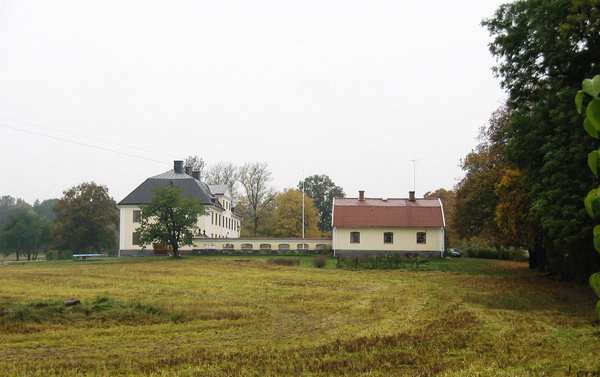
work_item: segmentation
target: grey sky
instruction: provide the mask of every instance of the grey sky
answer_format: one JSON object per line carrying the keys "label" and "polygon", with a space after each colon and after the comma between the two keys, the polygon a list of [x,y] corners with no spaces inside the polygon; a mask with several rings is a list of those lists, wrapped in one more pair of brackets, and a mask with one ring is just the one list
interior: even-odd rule
{"label": "grey sky", "polygon": [[[489,38],[479,21],[491,15],[501,1],[328,1],[324,0],[182,1],[54,1],[0,0],[0,192],[28,199],[57,197],[68,187],[90,179],[106,185],[118,201],[147,177],[170,169],[173,159],[196,153],[210,162],[266,161],[272,169],[276,189],[295,186],[302,175],[327,173],[351,195],[364,188],[369,196],[406,196],[413,180],[409,160],[417,159],[417,195],[438,187],[452,187],[461,175],[459,160],[475,145],[478,129],[505,97],[490,69],[494,62],[487,49]],[[113,149],[165,162],[161,163],[138,159],[9,129],[5,125]]]}

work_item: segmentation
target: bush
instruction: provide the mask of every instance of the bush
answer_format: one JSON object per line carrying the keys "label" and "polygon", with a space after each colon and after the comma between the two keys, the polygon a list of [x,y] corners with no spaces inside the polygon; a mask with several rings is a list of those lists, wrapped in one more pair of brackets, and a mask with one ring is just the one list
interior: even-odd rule
{"label": "bush", "polygon": [[409,255],[405,256],[396,254],[394,255],[368,256],[346,257],[338,257],[336,267],[346,269],[397,269],[401,268],[410,269],[418,269],[423,265],[427,264],[429,260],[418,255]]}
{"label": "bush", "polygon": [[322,255],[320,255],[318,256],[313,258],[313,266],[317,268],[322,268],[326,266],[327,262],[327,257]]}
{"label": "bush", "polygon": [[522,249],[518,248],[505,248],[483,247],[468,247],[468,246],[462,249],[466,257],[488,259],[511,260],[521,261],[519,260],[527,260],[528,258],[526,251]]}
{"label": "bush", "polygon": [[272,258],[267,260],[267,263],[276,265],[289,266],[297,266],[300,264],[300,260],[298,259],[277,258]]}
{"label": "bush", "polygon": [[47,251],[45,254],[47,260],[61,260],[72,259],[72,257],[73,253],[71,251],[59,250],[50,250],[52,251]]}

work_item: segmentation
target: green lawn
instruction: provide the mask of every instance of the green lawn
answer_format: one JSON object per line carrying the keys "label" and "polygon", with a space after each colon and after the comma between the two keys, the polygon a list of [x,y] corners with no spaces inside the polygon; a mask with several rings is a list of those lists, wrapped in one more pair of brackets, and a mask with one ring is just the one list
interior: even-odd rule
{"label": "green lawn", "polygon": [[[420,270],[381,270],[353,271],[336,269],[332,259],[325,269],[313,268],[309,257],[303,257],[298,268],[268,264],[266,257],[189,257],[179,261],[162,258],[127,259],[92,262],[49,262],[0,265],[0,375],[23,376],[113,376],[117,375],[182,376],[331,376],[561,376],[580,371],[600,371],[600,326],[594,323],[593,294],[585,287],[557,282],[528,271],[525,263],[468,259],[442,260],[429,263]],[[83,300],[81,305],[66,308],[60,303],[71,296]]]}

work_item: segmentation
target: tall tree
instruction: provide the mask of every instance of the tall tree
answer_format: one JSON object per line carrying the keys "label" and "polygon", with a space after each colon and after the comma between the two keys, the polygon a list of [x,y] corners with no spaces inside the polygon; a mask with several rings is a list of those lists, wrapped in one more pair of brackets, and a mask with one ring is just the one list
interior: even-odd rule
{"label": "tall tree", "polygon": [[592,140],[578,124],[579,120],[572,102],[583,77],[592,77],[600,68],[600,6],[597,0],[554,0],[527,0],[506,4],[499,7],[493,17],[483,22],[493,37],[489,50],[497,57],[496,72],[509,95],[508,104],[512,111],[511,126],[507,135],[507,157],[524,176],[527,195],[531,199],[530,212],[539,227],[535,250],[543,254],[538,267],[560,275],[564,278],[583,280],[600,266],[600,256],[593,252],[590,241],[592,224],[581,207],[581,198],[593,183],[593,175],[579,168],[586,163],[588,150],[593,148]]}
{"label": "tall tree", "polygon": [[40,217],[37,213],[30,209],[19,209],[11,212],[8,217],[6,224],[0,230],[0,247],[4,254],[15,253],[17,261],[21,255],[25,255],[28,260],[37,259],[39,253],[46,250],[51,240],[51,231],[49,223]]}
{"label": "tall tree", "polygon": [[231,193],[235,201],[238,196],[237,188],[238,174],[238,168],[232,163],[221,162],[211,166],[206,173],[206,183],[213,185],[223,184],[228,186]]}
{"label": "tall tree", "polygon": [[269,207],[274,198],[274,194],[273,190],[269,185],[271,178],[271,174],[266,163],[260,163],[248,163],[242,166],[239,171],[239,180],[243,189],[242,199],[244,204],[247,208],[247,216],[251,223],[252,235],[255,236],[258,234],[258,230],[260,223],[264,216],[263,210]]}
{"label": "tall tree", "polygon": [[0,227],[8,221],[9,214],[13,209],[18,208],[25,209],[32,208],[29,204],[22,199],[13,197],[9,195],[5,195],[0,197]]}
{"label": "tall tree", "polygon": [[336,185],[330,177],[326,175],[312,175],[299,182],[298,187],[300,191],[304,190],[307,195],[312,198],[319,214],[319,229],[326,232],[332,231],[331,222],[333,198],[338,197],[345,197],[345,194],[342,188]]}
{"label": "tall tree", "polygon": [[48,199],[42,201],[36,200],[33,206],[33,210],[44,219],[50,222],[52,222],[55,220],[56,216],[54,209],[59,199]]}
{"label": "tall tree", "polygon": [[118,221],[118,213],[115,201],[110,195],[106,186],[99,185],[93,182],[80,184],[65,191],[63,197],[57,202],[55,207],[56,219],[54,225],[54,236],[57,248],[75,251],[89,251],[100,252],[104,250],[113,251],[116,247],[116,232]]}
{"label": "tall tree", "polygon": [[424,194],[424,199],[440,199],[442,203],[444,209],[444,213],[446,222],[446,232],[448,240],[448,244],[451,245],[458,239],[456,233],[454,222],[454,218],[455,204],[456,194],[453,190],[449,190],[441,188],[434,191],[428,192]]}
{"label": "tall tree", "polygon": [[[302,237],[302,194],[299,190],[289,189],[279,193],[276,197],[271,226],[271,235],[275,237]],[[319,219],[317,210],[311,197],[304,197],[304,223],[305,237],[316,237],[320,236],[320,232],[318,228],[318,223]]]}
{"label": "tall tree", "polygon": [[480,135],[480,141],[478,145],[463,161],[462,168],[466,172],[465,176],[456,186],[455,208],[452,215],[451,221],[458,237],[465,239],[476,237],[482,238],[492,243],[497,244],[501,243],[495,219],[495,215],[498,198],[496,191],[496,186],[506,165],[504,140],[501,136],[509,124],[510,114],[506,107],[502,107],[492,114],[487,126],[482,128]]}
{"label": "tall tree", "polygon": [[151,203],[142,207],[140,227],[138,229],[140,241],[144,245],[156,243],[169,245],[173,255],[177,259],[180,255],[179,251],[181,246],[193,244],[193,232],[197,225],[198,217],[204,213],[204,209],[198,201],[191,198],[184,197],[178,187],[164,187],[154,191]]}

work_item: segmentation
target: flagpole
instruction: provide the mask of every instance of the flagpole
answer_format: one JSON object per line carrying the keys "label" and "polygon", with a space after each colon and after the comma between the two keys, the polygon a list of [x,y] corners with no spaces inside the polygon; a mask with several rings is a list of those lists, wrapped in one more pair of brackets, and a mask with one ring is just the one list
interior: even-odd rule
{"label": "flagpole", "polygon": [[304,186],[305,184],[303,179],[302,188],[302,239],[306,238],[305,237],[305,193]]}

